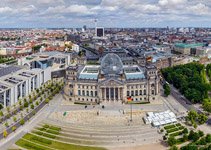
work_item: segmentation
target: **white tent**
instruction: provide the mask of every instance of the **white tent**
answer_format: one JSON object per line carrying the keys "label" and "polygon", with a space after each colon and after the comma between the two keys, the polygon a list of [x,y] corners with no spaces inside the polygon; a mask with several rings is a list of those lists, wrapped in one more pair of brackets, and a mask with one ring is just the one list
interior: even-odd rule
{"label": "white tent", "polygon": [[177,122],[176,117],[176,115],[172,112],[170,110],[166,110],[168,111],[156,113],[150,112],[148,112],[146,117],[144,117],[144,120],[146,124],[152,123],[153,126],[158,126],[167,124],[175,122]]}

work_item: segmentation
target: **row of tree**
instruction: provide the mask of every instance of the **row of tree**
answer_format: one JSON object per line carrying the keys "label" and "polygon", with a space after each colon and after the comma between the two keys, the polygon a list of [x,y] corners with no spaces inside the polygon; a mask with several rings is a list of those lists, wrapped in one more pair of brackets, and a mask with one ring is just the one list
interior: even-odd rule
{"label": "row of tree", "polygon": [[208,120],[208,118],[205,114],[201,113],[198,113],[194,110],[192,110],[188,112],[187,120],[187,124],[188,122],[189,124],[194,126],[194,128],[197,128],[197,124],[200,124],[198,125],[203,124]]}
{"label": "row of tree", "polygon": [[172,67],[169,67],[161,70],[163,76],[169,83],[174,85],[185,97],[194,103],[202,102],[204,100],[202,99],[208,98],[208,91],[211,89],[210,84],[205,81],[204,76],[204,72],[205,68],[204,65],[195,62],[193,63],[186,64],[184,65],[180,65]]}

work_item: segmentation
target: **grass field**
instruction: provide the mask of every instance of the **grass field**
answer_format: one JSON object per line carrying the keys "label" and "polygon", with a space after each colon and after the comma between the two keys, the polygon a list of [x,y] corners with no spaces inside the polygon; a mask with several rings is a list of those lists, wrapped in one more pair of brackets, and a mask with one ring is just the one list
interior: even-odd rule
{"label": "grass field", "polygon": [[[104,148],[97,147],[81,146],[70,144],[65,143],[52,140],[48,139],[35,135],[29,133],[25,135],[24,134],[23,138],[16,142],[16,146],[17,145],[24,148],[28,149],[37,150],[50,150],[50,148],[56,148],[54,149],[65,150],[107,150]],[[23,140],[25,139],[28,140],[28,141]],[[28,142],[29,140],[31,142]],[[48,146],[49,148],[47,148]],[[41,145],[43,146],[40,146]]]}

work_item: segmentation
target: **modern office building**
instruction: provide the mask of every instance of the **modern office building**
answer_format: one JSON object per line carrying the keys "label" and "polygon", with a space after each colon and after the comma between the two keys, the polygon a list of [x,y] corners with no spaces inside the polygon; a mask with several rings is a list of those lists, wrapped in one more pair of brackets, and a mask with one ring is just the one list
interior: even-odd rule
{"label": "modern office building", "polygon": [[104,37],[104,28],[102,27],[96,27],[95,32],[96,32],[96,36],[99,37]]}
{"label": "modern office building", "polygon": [[28,95],[34,90],[38,88],[47,81],[51,79],[51,72],[50,72],[46,69],[47,70],[37,69],[39,68],[29,70],[29,69],[24,68],[21,66],[11,66],[1,65],[0,68],[0,103],[5,107],[13,105],[19,100],[17,99],[24,97]]}
{"label": "modern office building", "polygon": [[90,102],[99,103],[105,101],[118,101],[123,103],[127,102],[127,97],[132,97],[133,101],[139,102],[143,102],[154,101],[160,92],[159,81],[160,81],[157,72],[156,68],[153,66],[141,67],[137,65],[133,65],[129,66],[127,65],[123,65],[122,61],[119,56],[113,53],[109,53],[103,57],[102,62],[101,60],[101,65],[97,65],[71,66],[67,68],[66,73],[66,85],[64,89],[64,96],[66,100],[76,102]]}

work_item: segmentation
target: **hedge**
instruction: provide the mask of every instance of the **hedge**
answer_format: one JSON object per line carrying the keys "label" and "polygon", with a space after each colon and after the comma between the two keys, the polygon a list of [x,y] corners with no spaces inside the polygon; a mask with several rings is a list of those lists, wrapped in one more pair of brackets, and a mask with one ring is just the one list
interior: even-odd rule
{"label": "hedge", "polygon": [[32,133],[36,133],[35,134],[43,136],[48,138],[55,139],[57,137],[55,135],[51,135],[47,133],[45,133],[38,131],[32,131]]}
{"label": "hedge", "polygon": [[56,130],[57,131],[61,131],[61,128],[60,127],[50,126],[49,129]]}
{"label": "hedge", "polygon": [[177,123],[176,126],[181,126],[181,124],[179,123]]}
{"label": "hedge", "polygon": [[49,145],[52,144],[52,141],[47,139],[35,136],[31,137],[31,139],[39,142],[44,143]]}
{"label": "hedge", "polygon": [[177,131],[179,132],[176,132],[168,135],[171,136],[175,136],[182,135],[184,133],[181,131]]}
{"label": "hedge", "polygon": [[174,124],[172,125],[173,124],[164,126],[165,131],[166,130],[176,127]]}
{"label": "hedge", "polygon": [[59,134],[59,131],[51,130],[46,130],[46,132],[57,135]]}
{"label": "hedge", "polygon": [[173,128],[166,130],[167,133],[171,133],[179,130],[176,126],[175,128]]}

